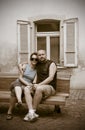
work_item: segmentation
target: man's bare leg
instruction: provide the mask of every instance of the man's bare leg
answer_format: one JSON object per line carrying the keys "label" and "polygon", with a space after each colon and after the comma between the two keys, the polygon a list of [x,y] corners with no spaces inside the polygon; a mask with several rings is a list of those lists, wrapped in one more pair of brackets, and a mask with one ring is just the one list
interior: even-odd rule
{"label": "man's bare leg", "polygon": [[35,93],[33,101],[33,106],[35,110],[36,110],[38,106],[42,99],[42,88],[41,87],[37,87]]}

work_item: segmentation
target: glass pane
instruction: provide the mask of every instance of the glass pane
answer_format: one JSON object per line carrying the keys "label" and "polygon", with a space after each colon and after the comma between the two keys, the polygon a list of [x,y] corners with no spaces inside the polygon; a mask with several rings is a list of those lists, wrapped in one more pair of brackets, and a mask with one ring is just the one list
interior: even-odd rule
{"label": "glass pane", "polygon": [[38,23],[37,26],[37,32],[46,32],[59,31],[60,29],[60,22],[58,21],[56,22],[48,22]]}
{"label": "glass pane", "polygon": [[59,55],[60,57],[59,53],[60,51],[59,40],[60,40],[59,37],[51,37],[50,40],[50,59],[51,59],[57,63],[59,63]]}
{"label": "glass pane", "polygon": [[37,50],[44,49],[42,50],[46,50],[46,37],[37,37]]}

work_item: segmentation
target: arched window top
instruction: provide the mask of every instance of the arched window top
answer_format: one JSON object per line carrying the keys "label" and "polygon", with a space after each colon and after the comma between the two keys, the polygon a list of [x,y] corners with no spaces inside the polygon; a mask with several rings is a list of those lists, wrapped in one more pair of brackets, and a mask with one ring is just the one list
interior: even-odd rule
{"label": "arched window top", "polygon": [[28,21],[36,22],[45,21],[49,21],[47,20],[52,21],[64,20],[65,18],[65,16],[64,15],[60,16],[56,15],[58,16],[54,15],[39,15],[41,16],[32,17],[28,18]]}

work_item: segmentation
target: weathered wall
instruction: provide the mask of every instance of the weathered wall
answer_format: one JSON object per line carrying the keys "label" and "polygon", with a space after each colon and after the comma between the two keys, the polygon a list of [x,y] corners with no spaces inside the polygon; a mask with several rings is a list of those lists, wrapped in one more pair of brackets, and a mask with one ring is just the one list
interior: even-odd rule
{"label": "weathered wall", "polygon": [[[17,71],[17,67],[16,66],[18,61],[17,50],[17,25],[16,21],[19,20],[28,20],[29,17],[34,17],[40,15],[52,15],[65,16],[67,19],[70,18],[78,17],[79,21],[79,58],[79,66],[80,68],[85,67],[85,38],[84,34],[85,34],[84,30],[85,24],[85,13],[84,15],[85,9],[85,0],[0,0],[0,72],[15,72]],[[74,77],[71,77],[71,86],[76,86],[77,80],[75,83],[75,77],[77,77],[75,73]],[[82,77],[82,74],[81,75]]]}
{"label": "weathered wall", "polygon": [[17,61],[17,48],[15,44],[12,44],[8,42],[4,42],[6,43],[0,44],[0,71],[1,73],[6,72],[14,72],[15,74],[15,72],[17,68],[16,69]]}
{"label": "weathered wall", "polygon": [[85,68],[84,70],[82,69],[75,71],[72,75],[70,82],[70,88],[73,89],[85,89]]}

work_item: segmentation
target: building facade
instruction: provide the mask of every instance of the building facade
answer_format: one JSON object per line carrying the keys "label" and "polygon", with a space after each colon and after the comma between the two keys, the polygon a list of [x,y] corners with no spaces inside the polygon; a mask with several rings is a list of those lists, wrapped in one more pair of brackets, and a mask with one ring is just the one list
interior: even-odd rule
{"label": "building facade", "polygon": [[71,81],[70,87],[75,88],[84,88],[85,84],[84,82],[85,68],[85,51],[84,26],[85,20],[84,13],[85,7],[84,9],[85,4],[84,0],[78,1],[80,0],[68,0],[70,1],[64,0],[59,0],[61,1],[56,0],[50,1],[52,0],[42,0],[44,1],[39,0],[35,1],[33,0],[17,1],[15,0],[14,2],[10,0],[4,1],[1,0],[0,9],[1,22],[0,27],[1,25],[0,36],[1,34],[0,41],[0,75],[11,75],[9,74],[16,75],[18,72],[17,65],[21,62],[28,61],[31,53],[40,49],[44,49],[46,50],[47,58],[55,61],[57,65],[58,71],[58,77],[61,78],[65,78],[70,77]]}

